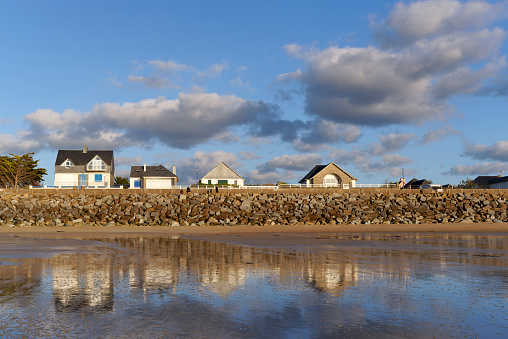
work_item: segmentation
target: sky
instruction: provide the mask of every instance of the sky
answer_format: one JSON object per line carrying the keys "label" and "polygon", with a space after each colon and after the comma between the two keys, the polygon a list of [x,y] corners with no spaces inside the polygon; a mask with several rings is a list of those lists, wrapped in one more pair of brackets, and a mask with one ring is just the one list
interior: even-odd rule
{"label": "sky", "polygon": [[359,184],[379,184],[398,181],[400,177],[426,179],[438,184],[458,184],[461,180],[482,175],[508,175],[508,80],[507,59],[508,1],[459,1],[449,0],[403,1],[362,0],[356,1],[170,1],[1,1],[0,11],[0,155],[34,152],[40,166],[49,170],[44,183],[52,186],[57,150],[68,149],[114,150],[116,175],[128,176],[132,165],[176,165],[180,185],[192,184],[222,161],[246,179],[246,184],[297,183],[316,165],[333,162],[357,178]]}

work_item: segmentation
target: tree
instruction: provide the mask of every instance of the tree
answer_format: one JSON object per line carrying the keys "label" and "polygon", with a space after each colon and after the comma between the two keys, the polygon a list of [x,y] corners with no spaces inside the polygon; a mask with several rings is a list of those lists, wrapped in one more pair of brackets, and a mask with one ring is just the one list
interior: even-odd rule
{"label": "tree", "polygon": [[38,184],[43,180],[43,176],[47,174],[46,169],[37,167],[39,160],[34,160],[33,157],[34,153],[26,153],[28,154],[20,155],[10,154],[7,156],[0,156],[0,184],[5,187],[15,188]]}
{"label": "tree", "polygon": [[458,188],[465,189],[479,188],[478,187],[478,186],[475,182],[475,181],[469,178],[464,179],[466,180],[460,180],[462,181],[458,184]]}
{"label": "tree", "polygon": [[116,176],[114,180],[114,184],[118,186],[123,185],[123,186],[128,185],[130,184],[129,180],[130,179],[126,177]]}

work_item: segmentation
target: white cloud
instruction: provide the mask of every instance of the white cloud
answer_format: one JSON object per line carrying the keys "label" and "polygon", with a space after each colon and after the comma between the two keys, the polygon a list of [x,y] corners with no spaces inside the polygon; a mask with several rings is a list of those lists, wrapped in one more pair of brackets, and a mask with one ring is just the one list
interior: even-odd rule
{"label": "white cloud", "polygon": [[437,141],[441,141],[445,139],[447,137],[451,135],[459,135],[460,133],[456,130],[450,126],[445,126],[443,128],[426,132],[420,141],[420,145],[426,145]]}
{"label": "white cloud", "polygon": [[[171,100],[161,97],[154,99],[146,99],[138,102],[114,103],[105,103],[95,106],[91,111],[83,113],[72,110],[66,110],[60,113],[51,110],[41,109],[27,115],[23,118],[30,126],[30,130],[25,136],[26,140],[34,140],[42,146],[56,149],[80,147],[84,144],[101,149],[118,149],[132,146],[149,147],[156,140],[169,146],[184,149],[216,138],[220,139],[229,137],[231,141],[238,140],[228,133],[231,127],[236,126],[247,125],[251,127],[269,123],[279,114],[274,106],[261,102],[253,102],[231,95],[225,96],[203,93],[180,93],[177,99]],[[279,132],[263,130],[266,135]],[[257,127],[252,130],[251,135],[255,135]]]}
{"label": "white cloud", "polygon": [[497,161],[508,162],[508,141],[503,140],[495,142],[492,146],[473,144],[466,141],[464,147],[465,145],[464,155],[472,157],[473,159],[484,160],[490,160]]}
{"label": "white cloud", "polygon": [[[387,20],[376,26],[376,36],[382,47],[371,46],[362,48],[332,46],[323,50],[292,44],[285,47],[287,53],[304,61],[305,67],[294,72],[278,75],[279,84],[296,83],[305,87],[306,113],[334,122],[368,126],[378,126],[394,124],[415,124],[442,119],[453,110],[448,101],[452,96],[478,92],[495,76],[505,71],[504,57],[499,56],[500,48],[506,36],[505,31],[499,28],[488,28],[484,26],[506,13],[504,5],[499,6],[480,1],[471,1],[463,3],[457,1],[431,0],[406,5],[399,3]],[[489,93],[496,92],[490,88]]]}
{"label": "white cloud", "polygon": [[141,156],[128,157],[124,156],[115,156],[114,162],[115,164],[115,168],[118,167],[125,166],[129,166],[129,170],[131,166],[137,166],[141,165],[143,161],[143,157]]}
{"label": "white cloud", "polygon": [[391,152],[395,152],[400,150],[404,148],[410,140],[416,138],[416,135],[412,134],[396,134],[390,133],[392,134],[384,135],[380,136],[379,138],[381,142],[372,144],[368,152],[372,155],[380,155]]}
{"label": "white cloud", "polygon": [[278,171],[260,172],[257,168],[247,173],[245,177],[248,184],[253,185],[275,184],[279,181],[288,182],[295,179],[295,174],[291,171],[285,171],[281,173],[277,172]]}
{"label": "white cloud", "polygon": [[225,63],[217,64],[213,64],[211,65],[205,70],[197,73],[197,76],[201,78],[207,78],[220,76],[223,72],[229,69],[229,67],[228,63],[223,62]]}
{"label": "white cloud", "polygon": [[148,88],[152,88],[163,89],[163,88],[170,87],[172,84],[170,80],[166,78],[161,77],[158,75],[152,75],[148,77],[142,76],[129,75],[127,79],[128,82],[133,83],[138,83],[142,84]]}
{"label": "white cloud", "polygon": [[315,154],[301,154],[289,155],[285,154],[279,157],[276,157],[261,165],[257,167],[260,173],[266,173],[280,169],[296,171],[308,171],[316,165],[321,163],[323,159],[321,155]]}
{"label": "white cloud", "polygon": [[242,160],[246,160],[261,159],[262,157],[253,152],[249,151],[241,151],[239,152],[238,153],[238,157]]}
{"label": "white cloud", "polygon": [[179,72],[186,71],[191,69],[193,68],[184,64],[179,64],[174,61],[153,60],[148,62],[151,66],[164,72]]}
{"label": "white cloud", "polygon": [[418,1],[407,4],[401,2],[397,3],[387,19],[383,24],[377,26],[376,36],[378,40],[385,43],[396,41],[399,43],[406,43],[439,35],[448,34],[464,30],[480,28],[502,17],[505,12],[506,5],[502,3],[492,4],[485,1],[470,1],[462,2],[454,0],[430,0],[428,1]]}
{"label": "white cloud", "polygon": [[508,171],[508,164],[501,162],[490,163],[490,162],[483,163],[472,165],[460,165],[452,167],[449,171],[442,173],[448,175],[498,175],[502,171]]}

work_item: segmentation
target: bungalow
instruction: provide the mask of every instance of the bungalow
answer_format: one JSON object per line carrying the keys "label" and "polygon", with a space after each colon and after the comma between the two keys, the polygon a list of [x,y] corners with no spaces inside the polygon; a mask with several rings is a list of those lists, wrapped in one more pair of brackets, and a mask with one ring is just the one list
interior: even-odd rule
{"label": "bungalow", "polygon": [[303,184],[308,187],[312,187],[314,185],[322,185],[326,187],[342,187],[348,189],[356,186],[356,182],[358,179],[353,176],[332,162],[327,165],[317,165],[298,182],[301,184]]}
{"label": "bungalow", "polygon": [[59,150],[57,156],[55,164],[55,175],[54,186],[78,186],[111,187],[114,183],[114,156],[112,150],[88,150],[86,144],[82,150]]}
{"label": "bungalow", "polygon": [[200,183],[204,184],[217,185],[229,184],[230,185],[244,186],[245,179],[239,175],[227,165],[223,162],[222,162],[214,168],[203,177],[201,178]]}
{"label": "bungalow", "polygon": [[161,165],[155,166],[148,166],[147,167],[145,163],[143,166],[131,166],[130,179],[130,188],[149,189],[166,189],[173,188],[177,185],[178,179],[175,173],[176,171],[176,166],[173,166],[173,172],[169,171],[168,169]]}

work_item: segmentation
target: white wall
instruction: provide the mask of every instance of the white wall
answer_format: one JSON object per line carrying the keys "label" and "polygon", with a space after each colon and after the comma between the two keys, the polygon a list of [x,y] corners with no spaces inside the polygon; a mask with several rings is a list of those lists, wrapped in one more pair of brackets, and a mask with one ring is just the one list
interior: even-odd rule
{"label": "white wall", "polygon": [[[233,185],[244,186],[244,180],[242,179],[226,179],[228,180],[228,184]],[[202,179],[201,182],[203,184],[207,184],[218,185],[219,183],[219,179],[206,179]],[[221,180],[227,180],[225,179],[220,179]]]}
{"label": "white wall", "polygon": [[146,189],[163,189],[172,188],[173,186],[173,179],[171,178],[146,178],[145,183]]}
{"label": "white wall", "polygon": [[78,173],[72,173],[66,174],[68,173],[55,173],[55,177],[54,186],[77,186],[78,177]]}

